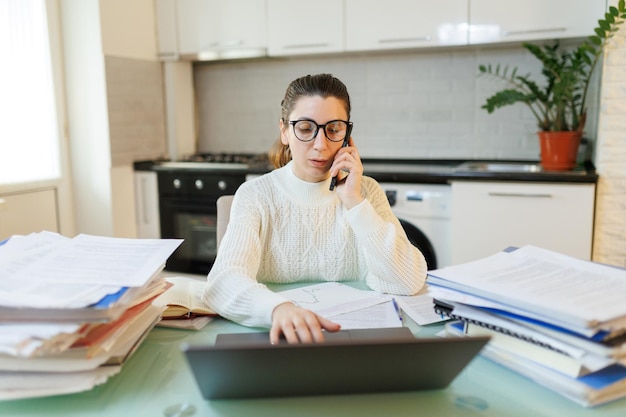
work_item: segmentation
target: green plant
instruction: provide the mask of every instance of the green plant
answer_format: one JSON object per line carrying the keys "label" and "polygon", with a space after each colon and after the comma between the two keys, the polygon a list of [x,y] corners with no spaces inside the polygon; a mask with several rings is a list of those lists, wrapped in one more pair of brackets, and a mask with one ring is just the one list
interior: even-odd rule
{"label": "green plant", "polygon": [[479,75],[488,75],[504,81],[508,84],[509,88],[498,92],[488,98],[482,108],[491,113],[498,108],[518,103],[523,103],[528,106],[537,120],[539,129],[543,131],[583,131],[587,113],[586,101],[590,79],[607,43],[619,29],[626,18],[625,0],[619,0],[617,7],[611,6],[603,19],[599,20],[594,34],[585,39],[579,46],[571,50],[564,50],[557,42],[551,45],[538,46],[528,42],[521,45],[542,63],[542,74],[545,79],[545,84],[541,85],[531,79],[529,75],[518,75],[516,67],[509,72],[509,67],[479,65]]}

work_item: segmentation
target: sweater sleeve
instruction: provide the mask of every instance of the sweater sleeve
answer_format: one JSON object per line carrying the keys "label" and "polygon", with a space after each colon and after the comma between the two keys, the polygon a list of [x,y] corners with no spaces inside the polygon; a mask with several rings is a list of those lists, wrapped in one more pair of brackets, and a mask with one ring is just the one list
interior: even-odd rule
{"label": "sweater sleeve", "polygon": [[365,280],[367,285],[372,289],[380,292],[401,295],[411,295],[417,293],[423,286],[425,282],[427,269],[426,261],[420,250],[410,243],[398,219],[393,213],[382,188],[372,179],[364,177],[364,192],[366,199],[360,204],[347,212],[347,219],[353,230],[363,254],[363,258],[367,265]]}
{"label": "sweater sleeve", "polygon": [[289,301],[260,283],[255,278],[259,267],[262,254],[259,232],[264,209],[256,203],[251,193],[246,193],[245,188],[235,195],[231,209],[231,215],[227,230],[223,238],[214,264],[207,277],[208,284],[203,297],[204,301],[220,315],[228,319],[246,326],[257,327],[271,327],[271,314],[276,305]]}

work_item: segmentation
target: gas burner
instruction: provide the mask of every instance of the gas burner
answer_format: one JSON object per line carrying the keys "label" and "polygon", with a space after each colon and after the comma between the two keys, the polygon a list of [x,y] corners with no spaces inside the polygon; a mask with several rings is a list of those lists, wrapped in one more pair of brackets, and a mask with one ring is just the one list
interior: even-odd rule
{"label": "gas burner", "polygon": [[256,159],[259,155],[251,154],[227,153],[199,153],[191,156],[182,160],[185,162],[202,162],[225,163],[241,163],[245,164],[251,161]]}
{"label": "gas burner", "polygon": [[237,153],[207,153],[199,152],[199,153],[186,157],[179,161],[181,163],[210,163],[214,166],[221,164],[225,165],[238,166],[246,165],[250,168],[255,169],[270,169],[268,158],[267,154]]}

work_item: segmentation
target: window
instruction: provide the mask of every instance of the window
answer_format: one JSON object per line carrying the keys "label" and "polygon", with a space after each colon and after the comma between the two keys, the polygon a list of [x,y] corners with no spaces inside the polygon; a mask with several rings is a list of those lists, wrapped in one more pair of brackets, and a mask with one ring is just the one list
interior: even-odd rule
{"label": "window", "polygon": [[55,179],[60,177],[60,149],[59,132],[56,111],[46,7],[46,0],[0,0],[0,55],[2,59],[0,66],[0,185]]}

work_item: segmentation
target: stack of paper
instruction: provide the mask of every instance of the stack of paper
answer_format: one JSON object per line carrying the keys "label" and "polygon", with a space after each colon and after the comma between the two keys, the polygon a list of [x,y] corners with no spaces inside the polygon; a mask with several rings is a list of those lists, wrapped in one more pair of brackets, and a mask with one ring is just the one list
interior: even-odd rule
{"label": "stack of paper", "polygon": [[502,252],[481,260],[431,271],[427,279],[429,294],[433,297],[436,311],[458,321],[447,326],[451,333],[473,335],[490,335],[491,340],[483,352],[485,356],[585,406],[595,406],[626,396],[626,302],[626,270],[581,260],[531,246]]}
{"label": "stack of paper", "polygon": [[103,382],[118,372],[121,366],[160,318],[162,308],[152,304],[153,300],[167,288],[166,282],[159,277],[167,259],[180,244],[182,240],[155,240],[125,239],[80,235],[71,239],[55,233],[43,232],[24,236],[15,236],[0,246],[0,400],[83,391]]}

